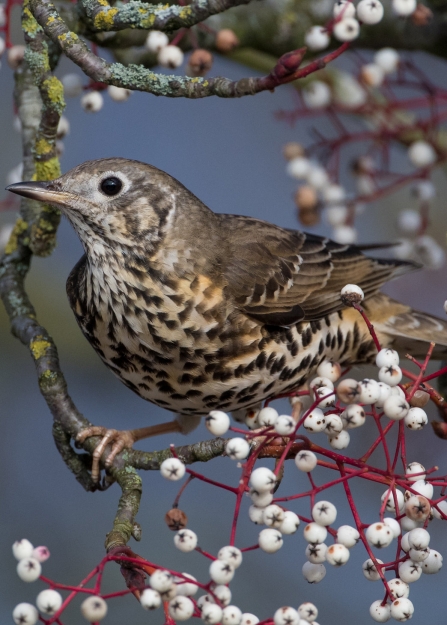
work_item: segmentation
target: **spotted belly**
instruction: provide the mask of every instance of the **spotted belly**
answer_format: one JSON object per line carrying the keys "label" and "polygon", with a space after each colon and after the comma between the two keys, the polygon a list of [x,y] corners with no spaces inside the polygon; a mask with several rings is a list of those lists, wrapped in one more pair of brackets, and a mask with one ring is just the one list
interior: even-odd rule
{"label": "spotted belly", "polygon": [[292,390],[304,384],[324,359],[334,359],[345,365],[371,361],[374,355],[374,347],[369,333],[362,323],[351,320],[350,310],[333,314],[320,321],[302,323],[290,328],[269,328],[250,321],[249,326],[234,330],[234,319],[231,324],[232,332],[226,337],[224,328],[210,338],[209,333],[197,331],[193,340],[186,334],[184,343],[178,340],[170,341],[168,333],[161,337],[135,335],[122,326],[113,341],[107,340],[106,332],[97,327],[95,347],[106,365],[132,390],[145,399],[159,406],[183,415],[201,416],[216,408],[231,411],[247,408],[261,401]]}

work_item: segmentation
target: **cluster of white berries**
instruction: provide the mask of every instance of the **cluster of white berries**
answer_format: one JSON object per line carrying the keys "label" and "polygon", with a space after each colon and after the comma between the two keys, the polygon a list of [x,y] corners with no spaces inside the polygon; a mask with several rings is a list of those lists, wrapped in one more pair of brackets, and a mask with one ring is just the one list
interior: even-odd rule
{"label": "cluster of white berries", "polygon": [[[13,619],[16,625],[35,625],[38,621],[56,614],[62,606],[63,602],[62,596],[57,590],[49,588],[38,593],[34,604],[24,602],[17,605],[13,611]],[[47,547],[41,546],[34,548],[30,541],[25,538],[14,543],[12,548],[14,557],[18,560],[17,573],[24,582],[34,582],[40,577],[42,569],[41,564],[51,556]],[[96,623],[102,620],[107,614],[107,604],[101,596],[91,595],[84,600],[80,607],[81,613],[86,620],[91,623]]]}
{"label": "cluster of white berries", "polygon": [[[83,83],[81,75],[74,73],[69,73],[60,78],[64,88],[64,94],[68,97],[78,97],[82,95],[80,101],[82,108],[87,112],[94,113],[100,111],[104,105],[104,99],[101,91],[93,89],[88,91],[83,95],[84,89]],[[126,101],[130,96],[132,92],[128,89],[111,85],[107,87],[107,93],[113,101],[120,102]]]}
{"label": "cluster of white berries", "polygon": [[[397,258],[404,260],[414,260],[420,262],[426,267],[433,269],[437,269],[441,267],[445,264],[446,255],[445,251],[432,236],[422,233],[425,225],[423,215],[436,193],[435,185],[430,180],[424,180],[415,184],[413,188],[413,194],[416,199],[418,209],[404,209],[400,211],[397,221],[397,227],[401,237],[399,240],[400,245],[396,247],[394,253]],[[412,144],[411,148],[425,142],[419,141]]]}
{"label": "cluster of white berries", "polygon": [[[336,0],[333,9],[333,19],[332,34],[338,41],[343,42],[352,41],[358,37],[361,29],[361,25],[374,25],[379,23],[382,19],[384,15],[384,8],[382,4],[379,0],[361,0],[356,4],[351,0]],[[305,36],[305,43],[312,51],[319,51],[327,48],[330,43],[330,35],[329,30],[323,26],[315,25],[308,30]],[[392,8],[395,15],[402,17],[406,17],[414,13],[417,7],[417,0],[391,0]]]}
{"label": "cluster of white berries", "polygon": [[159,31],[151,31],[146,38],[145,45],[146,49],[157,55],[157,62],[163,67],[171,69],[175,69],[182,65],[184,59],[184,55],[182,51],[178,46],[170,44],[168,36],[164,33]]}

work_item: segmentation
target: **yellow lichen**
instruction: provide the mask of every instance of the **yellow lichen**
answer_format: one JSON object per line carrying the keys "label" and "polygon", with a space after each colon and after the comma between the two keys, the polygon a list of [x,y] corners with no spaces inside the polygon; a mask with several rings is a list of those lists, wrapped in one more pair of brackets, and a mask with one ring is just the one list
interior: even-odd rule
{"label": "yellow lichen", "polygon": [[43,88],[47,91],[48,97],[52,103],[60,107],[65,107],[64,95],[63,84],[54,76],[52,76],[43,82]]}
{"label": "yellow lichen", "polygon": [[100,4],[102,6],[106,7],[110,6],[108,2],[106,1],[108,0],[97,0],[98,4]]}
{"label": "yellow lichen", "polygon": [[118,13],[118,9],[114,8],[110,8],[110,9],[100,12],[96,15],[94,20],[94,24],[96,28],[102,30],[106,30],[113,26],[114,16]]}
{"label": "yellow lichen", "polygon": [[[141,20],[141,27],[145,29],[150,29],[153,25],[155,21],[155,14],[151,14]],[[146,9],[140,9],[141,12],[144,13],[146,12]]]}
{"label": "yellow lichen", "polygon": [[192,9],[190,6],[186,6],[180,11],[179,16],[181,19],[185,19],[191,16],[192,14]]}
{"label": "yellow lichen", "polygon": [[30,342],[30,350],[35,360],[37,360],[46,355],[47,351],[51,346],[51,343],[46,340],[41,336],[38,336]]}
{"label": "yellow lichen", "polygon": [[25,232],[28,228],[28,224],[24,220],[19,217],[16,222],[8,242],[5,247],[5,253],[10,254],[14,252],[17,248],[19,236]]}
{"label": "yellow lichen", "polygon": [[23,11],[22,22],[22,27],[23,31],[29,35],[33,35],[39,31],[40,27],[38,23],[35,19],[28,7],[24,7]]}
{"label": "yellow lichen", "polygon": [[54,16],[50,16],[47,21],[47,24],[51,24],[52,22],[56,21],[56,18]]}
{"label": "yellow lichen", "polygon": [[35,147],[35,151],[36,155],[41,155],[50,153],[53,149],[53,147],[51,143],[44,138],[41,138],[36,141]]}
{"label": "yellow lichen", "polygon": [[52,180],[59,177],[61,173],[59,160],[56,156],[45,161],[36,161],[35,166],[35,173],[32,178],[34,180],[44,181],[47,180]]}

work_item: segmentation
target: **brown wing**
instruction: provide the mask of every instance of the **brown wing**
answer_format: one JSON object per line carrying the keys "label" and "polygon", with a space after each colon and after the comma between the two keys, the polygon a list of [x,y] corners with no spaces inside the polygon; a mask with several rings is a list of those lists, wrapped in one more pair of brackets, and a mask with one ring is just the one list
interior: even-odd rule
{"label": "brown wing", "polygon": [[271,325],[288,326],[303,320],[315,320],[344,307],[340,299],[340,291],[347,283],[357,284],[363,289],[366,299],[377,292],[383,283],[392,277],[406,272],[415,266],[410,263],[386,259],[374,259],[367,257],[355,246],[338,244],[326,238],[291,230],[286,230],[262,221],[250,218],[222,215],[222,224],[226,233],[228,261],[224,270],[228,293],[241,311],[260,322]]}

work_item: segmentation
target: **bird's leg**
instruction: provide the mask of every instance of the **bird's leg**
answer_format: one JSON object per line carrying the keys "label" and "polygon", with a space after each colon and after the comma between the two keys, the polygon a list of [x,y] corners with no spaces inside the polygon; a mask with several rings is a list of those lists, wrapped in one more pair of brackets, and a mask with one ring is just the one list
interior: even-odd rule
{"label": "bird's leg", "polygon": [[92,462],[91,477],[94,482],[99,481],[100,471],[99,462],[107,446],[111,443],[112,447],[104,463],[106,467],[111,466],[117,454],[124,449],[132,448],[134,443],[145,438],[171,432],[181,432],[181,427],[176,419],[170,422],[131,430],[120,431],[99,426],[92,426],[85,429],[77,435],[76,442],[81,444],[88,438],[92,436],[99,436],[103,438],[96,447],[92,457]]}

